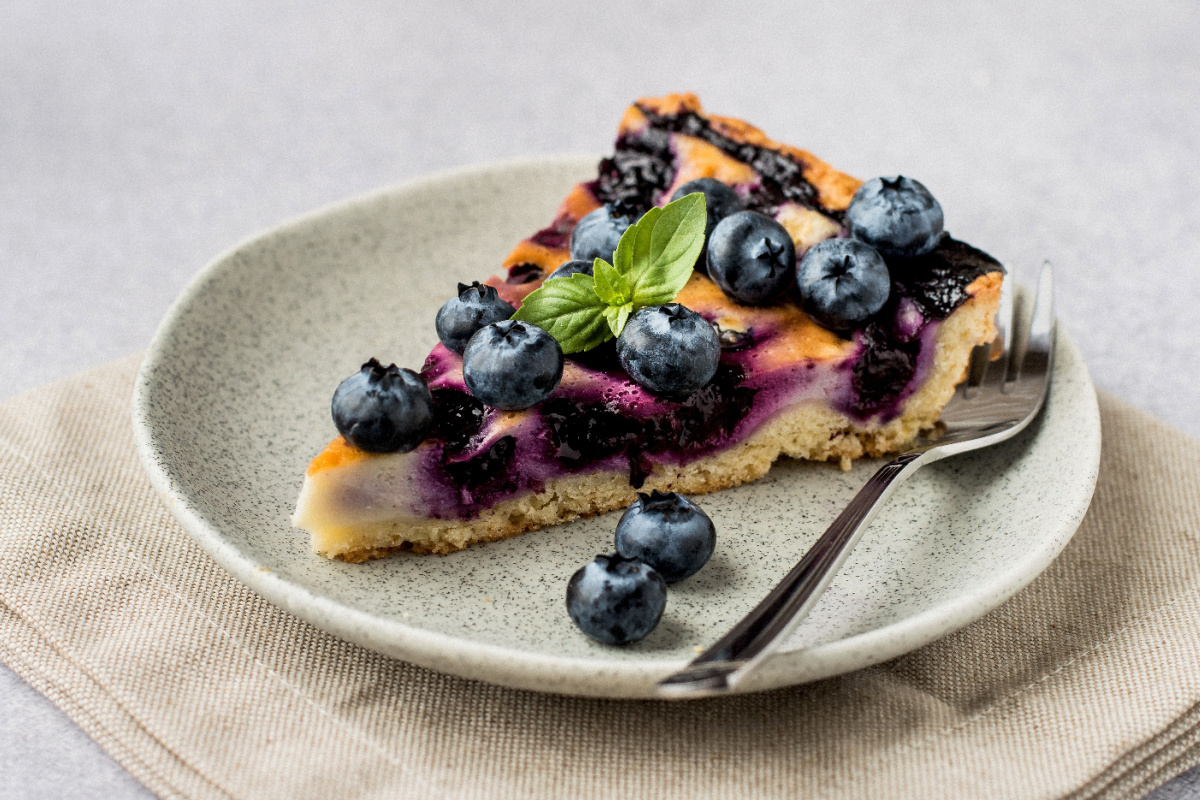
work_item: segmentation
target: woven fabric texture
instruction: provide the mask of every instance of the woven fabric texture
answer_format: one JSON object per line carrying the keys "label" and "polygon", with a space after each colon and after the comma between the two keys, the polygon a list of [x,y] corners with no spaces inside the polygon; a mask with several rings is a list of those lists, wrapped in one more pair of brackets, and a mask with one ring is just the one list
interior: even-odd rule
{"label": "woven fabric texture", "polygon": [[138,359],[133,356],[0,404],[0,658],[57,704],[146,785],[164,798],[495,797],[727,798],[732,797],[1137,797],[1200,760],[1200,444],[1109,396],[1100,395],[1104,441],[1099,484],[1084,524],[1062,555],[1028,589],[977,623],[907,656],[842,677],[772,693],[699,702],[603,701],[519,692],[438,674],[345,643],[272,606],[232,579],[192,542],[144,477],[132,441],[128,409]]}

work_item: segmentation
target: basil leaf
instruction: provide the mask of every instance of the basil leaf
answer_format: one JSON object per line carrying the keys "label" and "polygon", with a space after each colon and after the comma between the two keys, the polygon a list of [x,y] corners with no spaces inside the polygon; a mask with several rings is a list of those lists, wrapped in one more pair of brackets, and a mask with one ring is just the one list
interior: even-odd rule
{"label": "basil leaf", "polygon": [[[629,274],[633,266],[634,252],[634,241],[636,234],[630,235],[627,230],[622,235],[617,247],[613,254],[613,266],[623,275]],[[631,229],[636,227],[640,222],[631,225]]]}
{"label": "basil leaf", "polygon": [[526,297],[512,318],[531,323],[543,328],[558,341],[564,353],[574,353],[591,349],[612,338],[611,327],[603,311],[609,306],[597,296],[593,277],[582,273],[577,273],[567,277],[547,280],[543,285]]}
{"label": "basil leaf", "polygon": [[631,263],[625,274],[629,274],[636,270],[643,269],[648,262],[650,251],[653,230],[658,220],[662,215],[663,209],[656,207],[652,207],[638,221],[632,234],[627,231],[625,235],[629,235],[632,255]]}
{"label": "basil leaf", "polygon": [[627,303],[620,306],[609,306],[604,310],[604,314],[613,337],[619,337],[629,317],[632,313],[633,309],[632,303]]}
{"label": "basil leaf", "polygon": [[610,306],[618,306],[630,302],[631,289],[624,275],[617,268],[598,258],[593,264],[595,291],[600,300]]}
{"label": "basil leaf", "polygon": [[703,193],[692,193],[661,208],[653,207],[624,232],[614,253],[612,265],[600,258],[594,260],[592,276],[580,273],[563,278],[550,279],[528,296],[512,318],[538,325],[551,334],[567,354],[589,350],[621,334],[631,314],[642,307],[671,302],[692,276],[694,264],[704,244],[706,213]]}
{"label": "basil leaf", "polygon": [[706,212],[703,193],[696,192],[668,204],[654,220],[651,230],[638,232],[634,256],[634,268],[630,278],[633,306],[640,307],[671,302],[691,277],[694,265],[704,243]]}
{"label": "basil leaf", "polygon": [[706,211],[703,193],[694,192],[665,207],[652,232],[650,255],[651,267],[673,269],[685,267],[689,270],[693,267],[703,245],[703,236],[706,224]]}

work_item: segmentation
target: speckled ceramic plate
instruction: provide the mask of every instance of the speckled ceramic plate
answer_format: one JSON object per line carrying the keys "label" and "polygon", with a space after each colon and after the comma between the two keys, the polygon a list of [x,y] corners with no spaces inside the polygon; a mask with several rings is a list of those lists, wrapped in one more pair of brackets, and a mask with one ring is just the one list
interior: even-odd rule
{"label": "speckled ceramic plate", "polygon": [[[435,339],[433,315],[458,282],[492,275],[513,244],[547,222],[571,185],[594,172],[595,157],[562,157],[473,168],[429,177],[320,210],[247,241],[216,259],[181,295],[155,337],[139,376],[133,412],[138,445],[149,475],[183,525],[221,565],[268,600],[340,637],[417,664],[490,682],[533,690],[605,696],[647,697],[655,680],[678,668],[744,614],[780,579],[877,467],[862,461],[848,474],[825,464],[779,463],[763,481],[699,498],[720,532],[716,554],[700,574],[671,588],[662,623],[645,641],[621,649],[596,645],[575,630],[564,609],[565,584],[576,568],[610,547],[617,514],[571,523],[445,556],[399,556],[360,565],[329,561],[310,552],[307,534],[289,527],[289,519],[307,462],[334,434],[328,400],[339,381],[370,355],[418,369]],[[1006,600],[1043,570],[1070,539],[1090,502],[1099,460],[1100,428],[1094,392],[1078,351],[1063,331],[1048,407],[1031,429],[1001,446],[933,464],[905,485],[877,519],[809,619],[747,689],[760,689],[804,682],[870,665],[909,651],[965,625]]]}

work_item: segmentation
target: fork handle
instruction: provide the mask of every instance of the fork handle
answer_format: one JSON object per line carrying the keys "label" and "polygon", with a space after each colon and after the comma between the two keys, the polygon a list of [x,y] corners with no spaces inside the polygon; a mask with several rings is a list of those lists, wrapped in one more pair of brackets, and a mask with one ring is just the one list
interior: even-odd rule
{"label": "fork handle", "polygon": [[661,697],[702,697],[722,694],[730,690],[782,644],[799,623],[807,616],[883,504],[900,483],[925,463],[936,458],[928,452],[909,452],[896,458],[879,469],[798,563],[758,606],[717,642],[693,660],[687,667],[659,682],[655,690]]}

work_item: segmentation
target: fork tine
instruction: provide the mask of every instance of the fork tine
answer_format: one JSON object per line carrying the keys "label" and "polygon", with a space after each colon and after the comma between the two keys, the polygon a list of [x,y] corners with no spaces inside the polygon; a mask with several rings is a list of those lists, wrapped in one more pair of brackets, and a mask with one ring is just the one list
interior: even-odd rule
{"label": "fork tine", "polygon": [[991,343],[978,345],[973,348],[969,356],[967,377],[963,384],[964,397],[969,397],[973,395],[972,390],[980,386],[988,372],[991,349]]}
{"label": "fork tine", "polygon": [[1019,375],[1031,378],[1045,378],[1048,374],[1054,341],[1054,328],[1055,322],[1053,288],[1053,272],[1051,264],[1047,261],[1043,264],[1038,283],[1038,289],[1021,360],[1019,367]]}
{"label": "fork tine", "polygon": [[993,345],[993,355],[1010,352],[1012,343],[1012,328],[1014,308],[1015,282],[1010,269],[1009,274],[1002,284],[1000,300],[996,317],[997,335]]}

